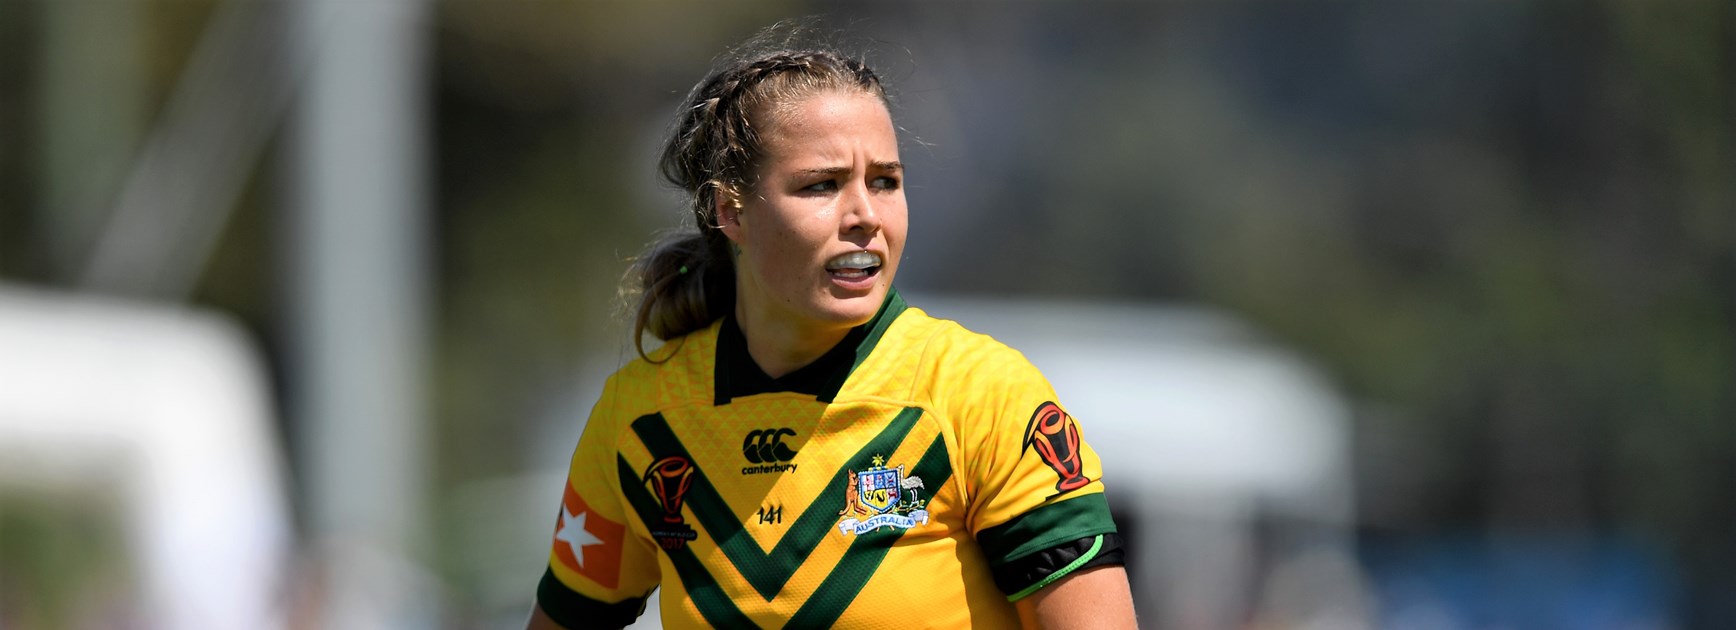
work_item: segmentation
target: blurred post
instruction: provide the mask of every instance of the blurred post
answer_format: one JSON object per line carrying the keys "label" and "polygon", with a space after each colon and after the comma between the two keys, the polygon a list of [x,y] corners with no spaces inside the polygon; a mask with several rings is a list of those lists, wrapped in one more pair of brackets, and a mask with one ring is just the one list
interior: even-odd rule
{"label": "blurred post", "polygon": [[73,278],[83,265],[132,154],[144,132],[146,83],[143,78],[142,4],[127,3],[54,2],[41,4],[42,15],[39,108],[43,132],[39,165],[43,168],[44,227],[56,276]]}
{"label": "blurred post", "polygon": [[317,628],[432,628],[437,617],[422,561],[431,530],[425,490],[427,429],[425,401],[427,309],[425,110],[428,6],[419,0],[364,2],[312,0],[296,4],[295,34],[302,58],[312,61],[293,118],[286,226],[289,239],[289,306],[294,324],[290,381],[310,545],[316,581]]}
{"label": "blurred post", "polygon": [[[301,62],[283,55],[287,30],[282,17],[289,9],[280,3],[226,2],[215,7],[128,172],[111,185],[99,169],[84,173],[86,158],[100,164],[104,153],[91,153],[90,132],[72,133],[63,127],[95,124],[77,115],[54,131],[76,141],[66,185],[89,191],[50,200],[55,211],[83,204],[86,194],[113,201],[113,207],[74,211],[76,215],[88,214],[100,229],[83,236],[85,218],[70,219],[67,236],[54,244],[73,257],[89,254],[77,281],[86,289],[181,301],[191,296],[232,214],[238,206],[255,167],[287,107]],[[99,13],[126,3],[77,3]],[[104,100],[105,90],[81,96],[86,100]],[[129,69],[138,62],[118,62]],[[134,153],[129,148],[114,155]]]}

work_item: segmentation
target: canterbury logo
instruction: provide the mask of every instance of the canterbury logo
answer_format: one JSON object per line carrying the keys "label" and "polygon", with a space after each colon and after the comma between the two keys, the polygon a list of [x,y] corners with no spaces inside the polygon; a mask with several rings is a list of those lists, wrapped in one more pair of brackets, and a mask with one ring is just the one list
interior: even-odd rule
{"label": "canterbury logo", "polygon": [[755,430],[748,433],[745,438],[742,447],[744,457],[755,464],[766,463],[786,462],[795,458],[796,452],[781,442],[784,436],[795,436],[796,432],[786,427],[777,429]]}
{"label": "canterbury logo", "polygon": [[755,465],[745,466],[740,470],[743,475],[772,473],[795,472],[797,464],[784,463],[794,459],[797,453],[782,441],[785,436],[794,437],[796,432],[788,428],[777,428],[751,431],[745,436],[742,446],[742,453],[747,460]]}

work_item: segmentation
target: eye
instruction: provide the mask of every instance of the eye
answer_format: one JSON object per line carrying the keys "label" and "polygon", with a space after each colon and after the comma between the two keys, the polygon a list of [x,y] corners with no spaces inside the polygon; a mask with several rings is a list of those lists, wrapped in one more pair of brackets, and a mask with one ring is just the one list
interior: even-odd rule
{"label": "eye", "polygon": [[900,182],[898,178],[890,176],[882,176],[874,179],[871,184],[873,187],[884,190],[896,190],[900,187]]}
{"label": "eye", "polygon": [[802,189],[805,192],[828,192],[836,190],[839,184],[834,180],[825,180],[807,186]]}

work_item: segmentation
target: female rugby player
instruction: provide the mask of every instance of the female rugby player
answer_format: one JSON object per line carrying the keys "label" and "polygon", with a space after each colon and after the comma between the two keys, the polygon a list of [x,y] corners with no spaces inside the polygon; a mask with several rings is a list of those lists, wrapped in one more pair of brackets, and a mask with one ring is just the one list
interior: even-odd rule
{"label": "female rugby player", "polygon": [[906,304],[892,287],[906,238],[905,174],[883,84],[867,65],[833,51],[784,48],[740,56],[701,82],[685,101],[661,161],[664,177],[690,194],[696,231],[667,237],[639,258],[630,277],[641,291],[636,330],[667,341],[610,377],[576,448],[530,628],[620,627],[637,619],[651,590],[662,588],[660,617],[666,627],[980,627],[1133,628],[1133,610],[1117,533],[1104,499],[1099,461],[1045,380],[1018,352]]}

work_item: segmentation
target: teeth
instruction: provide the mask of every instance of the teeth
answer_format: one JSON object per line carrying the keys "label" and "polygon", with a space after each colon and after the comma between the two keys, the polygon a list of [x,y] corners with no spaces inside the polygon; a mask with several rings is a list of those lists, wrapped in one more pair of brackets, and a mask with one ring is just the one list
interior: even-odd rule
{"label": "teeth", "polygon": [[827,270],[852,269],[863,269],[880,266],[882,262],[878,255],[865,251],[860,251],[836,257],[827,262],[825,266]]}

